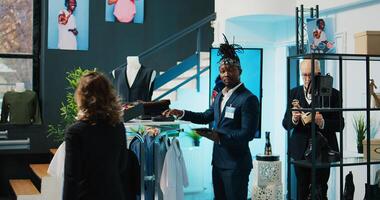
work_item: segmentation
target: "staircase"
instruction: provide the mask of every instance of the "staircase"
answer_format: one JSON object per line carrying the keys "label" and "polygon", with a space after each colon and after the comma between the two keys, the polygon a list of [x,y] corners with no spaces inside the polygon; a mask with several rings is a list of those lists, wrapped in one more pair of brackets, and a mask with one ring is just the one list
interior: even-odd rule
{"label": "staircase", "polygon": [[[195,64],[190,70],[186,71],[172,80],[168,82],[162,86],[154,90],[153,93],[152,99],[156,99],[165,93],[166,93],[180,84],[185,81],[191,79],[191,77],[196,76],[197,74],[197,67]],[[200,76],[208,76],[209,72],[206,68],[211,65],[210,64],[210,53],[208,52],[200,52],[200,69],[201,71],[205,69],[206,71]],[[170,101],[173,102],[177,101],[178,95],[178,91],[176,90],[161,98],[166,99],[172,100]],[[196,89],[197,85],[197,81],[196,79],[192,79],[181,87],[181,88],[185,88]],[[164,73],[165,72],[161,72],[160,75]],[[176,64],[180,64],[180,62]]]}
{"label": "staircase", "polygon": [[[54,177],[50,176],[47,171],[49,164],[30,164],[29,166],[34,175],[33,179],[10,179],[9,182],[14,195],[16,198],[16,200],[51,200],[60,199],[59,196],[62,196],[56,191],[61,191],[62,187],[62,183]],[[50,152],[54,155],[57,149],[50,149]]]}

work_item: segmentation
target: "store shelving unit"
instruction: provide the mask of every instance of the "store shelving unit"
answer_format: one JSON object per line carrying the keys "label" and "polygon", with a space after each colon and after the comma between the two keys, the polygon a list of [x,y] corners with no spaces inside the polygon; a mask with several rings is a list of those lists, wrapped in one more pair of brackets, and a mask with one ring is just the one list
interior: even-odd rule
{"label": "store shelving unit", "polygon": [[[342,75],[343,67],[343,61],[355,61],[364,62],[366,71],[365,75],[366,95],[366,106],[362,108],[353,108],[349,107],[335,108],[325,108],[317,107],[314,102],[315,95],[313,95],[311,108],[307,109],[298,109],[303,111],[312,113],[312,145],[316,146],[316,126],[314,122],[315,113],[319,111],[328,112],[334,112],[338,111],[342,112],[351,111],[366,111],[366,128],[367,126],[366,138],[368,138],[367,146],[363,148],[367,148],[367,152],[370,152],[370,119],[371,111],[379,111],[379,108],[371,108],[369,91],[370,69],[370,63],[373,61],[380,61],[380,55],[350,54],[303,54],[305,55],[289,56],[287,59],[287,97],[291,89],[290,86],[290,77],[291,67],[298,67],[296,66],[290,66],[291,60],[311,59],[312,62],[311,71],[314,78],[314,60],[333,60],[338,61],[339,75],[339,86],[338,90],[343,94],[343,79]],[[287,151],[287,186],[288,188],[287,199],[291,199],[291,164],[299,166],[308,167],[312,169],[312,193],[313,199],[315,199],[316,181],[316,169],[320,168],[339,167],[340,179],[340,199],[343,199],[343,168],[347,166],[361,166],[366,165],[367,184],[371,184],[371,172],[370,167],[371,165],[380,164],[380,160],[371,160],[371,155],[368,153],[367,159],[359,158],[344,158],[343,139],[343,134],[341,130],[338,138],[339,142],[340,156],[340,161],[331,163],[320,163],[315,160],[315,148],[313,148],[311,161],[302,160],[300,161],[292,161]],[[289,143],[290,135],[291,130],[288,130],[287,139],[287,143]],[[312,79],[312,95],[314,92],[314,83],[315,79]],[[341,94],[339,98],[343,98]]]}

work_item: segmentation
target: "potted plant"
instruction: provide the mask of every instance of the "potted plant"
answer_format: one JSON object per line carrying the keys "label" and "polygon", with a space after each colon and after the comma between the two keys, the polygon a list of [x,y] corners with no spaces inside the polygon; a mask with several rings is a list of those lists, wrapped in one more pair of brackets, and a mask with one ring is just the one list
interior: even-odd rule
{"label": "potted plant", "polygon": [[186,134],[188,137],[192,138],[193,144],[195,146],[199,146],[200,144],[200,138],[203,136],[200,136],[200,135],[195,132],[197,131],[191,130],[189,131],[187,131]]}
{"label": "potted plant", "polygon": [[367,129],[366,127],[366,123],[364,117],[365,116],[361,114],[359,115],[355,115],[353,119],[353,125],[357,135],[356,140],[357,138],[357,147],[358,153],[363,153],[363,146],[362,142],[365,138],[365,134]]}
{"label": "potted plant", "polygon": [[53,137],[53,140],[57,142],[63,142],[64,140],[64,131],[66,127],[74,123],[76,119],[77,113],[77,107],[74,98],[74,94],[76,87],[77,89],[78,82],[81,76],[91,71],[92,70],[81,69],[82,68],[77,68],[72,71],[65,73],[67,74],[66,79],[68,81],[69,85],[66,89],[67,91],[66,96],[66,100],[63,102],[61,102],[60,113],[61,119],[59,123],[57,124],[49,124],[48,127],[48,137]]}

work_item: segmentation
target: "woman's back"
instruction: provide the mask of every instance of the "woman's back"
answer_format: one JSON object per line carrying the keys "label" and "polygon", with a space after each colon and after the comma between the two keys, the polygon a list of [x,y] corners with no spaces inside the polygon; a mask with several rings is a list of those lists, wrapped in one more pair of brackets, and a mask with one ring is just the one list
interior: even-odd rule
{"label": "woman's back", "polygon": [[93,200],[100,199],[109,199],[118,200],[124,199],[123,188],[120,176],[123,171],[126,167],[125,153],[126,149],[126,142],[125,129],[123,123],[118,123],[114,127],[104,122],[98,122],[95,124],[91,124],[87,121],[78,121],[69,127],[66,131],[66,155],[65,166],[64,189],[63,200],[84,199],[89,199]]}

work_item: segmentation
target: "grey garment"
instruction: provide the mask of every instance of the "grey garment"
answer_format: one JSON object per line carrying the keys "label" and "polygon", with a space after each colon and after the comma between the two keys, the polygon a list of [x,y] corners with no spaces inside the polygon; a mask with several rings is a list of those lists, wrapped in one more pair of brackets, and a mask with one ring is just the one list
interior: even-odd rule
{"label": "grey garment", "polygon": [[160,183],[162,171],[163,166],[165,157],[167,152],[167,148],[165,144],[165,142],[167,142],[169,141],[166,136],[163,136],[157,140],[154,144],[154,153],[155,155],[154,160],[155,170],[154,168],[155,180],[155,199],[163,200],[163,194],[160,187]]}
{"label": "grey garment", "polygon": [[378,185],[379,189],[380,187],[380,170],[377,170],[375,178],[375,185]]}

